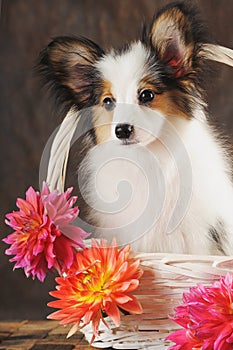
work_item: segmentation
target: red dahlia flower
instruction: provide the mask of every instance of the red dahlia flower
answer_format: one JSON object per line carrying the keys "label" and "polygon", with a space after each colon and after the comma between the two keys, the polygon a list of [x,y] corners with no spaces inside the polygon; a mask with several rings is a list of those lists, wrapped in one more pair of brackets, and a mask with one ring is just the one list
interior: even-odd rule
{"label": "red dahlia flower", "polygon": [[207,287],[200,284],[196,287],[190,288],[190,292],[183,295],[183,305],[179,306],[175,309],[175,314],[172,319],[181,326],[184,328],[177,331],[168,336],[167,339],[172,341],[177,344],[170,347],[171,350],[190,350],[194,349],[209,350],[228,350],[233,349],[233,275],[227,274],[225,278],[221,278],[219,281],[214,282],[212,286]]}
{"label": "red dahlia flower", "polygon": [[41,194],[37,192],[31,187],[26,191],[26,199],[18,198],[16,204],[20,211],[10,213],[6,215],[6,224],[12,227],[15,231],[3,240],[6,243],[12,245],[6,251],[6,255],[15,255],[10,261],[15,263],[14,268],[23,268],[27,277],[31,274],[34,279],[35,275],[40,281],[44,280],[47,270],[53,270],[54,268],[61,274],[69,268],[73,262],[77,246],[84,248],[83,240],[89,235],[81,229],[70,224],[78,215],[79,211],[78,207],[73,207],[77,197],[70,197],[73,188],[69,188],[65,193],[60,194],[57,190],[50,192],[48,187],[44,182]]}
{"label": "red dahlia flower", "polygon": [[77,253],[74,262],[71,267],[67,272],[67,277],[60,277],[56,279],[58,284],[57,289],[49,294],[59,299],[48,304],[49,306],[61,309],[48,316],[48,318],[61,321],[61,324],[74,324],[68,336],[72,335],[76,330],[92,322],[93,334],[93,340],[97,334],[101,318],[103,321],[103,313],[107,314],[114,322],[117,327],[120,323],[120,313],[119,308],[135,314],[142,313],[141,305],[131,292],[138,287],[142,272],[139,268],[139,261],[129,257],[129,245],[119,250],[114,241],[109,247],[103,239],[99,243],[93,239],[91,247]]}

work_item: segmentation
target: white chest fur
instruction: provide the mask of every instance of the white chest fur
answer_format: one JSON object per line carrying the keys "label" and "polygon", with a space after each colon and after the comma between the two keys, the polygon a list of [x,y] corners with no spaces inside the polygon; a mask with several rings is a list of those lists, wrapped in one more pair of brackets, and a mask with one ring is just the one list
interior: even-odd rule
{"label": "white chest fur", "polygon": [[176,127],[176,135],[171,135],[164,129],[159,140],[156,140],[147,147],[143,147],[139,144],[131,145],[123,145],[115,141],[110,141],[97,146],[90,151],[88,162],[91,172],[86,198],[93,209],[90,214],[97,224],[96,235],[104,237],[110,240],[115,237],[120,244],[130,243],[134,249],[147,252],[170,252],[204,254],[220,254],[209,235],[209,230],[220,222],[223,226],[222,239],[224,252],[231,254],[233,250],[233,191],[222,149],[216,142],[210,130],[205,123],[198,120],[180,122]]}

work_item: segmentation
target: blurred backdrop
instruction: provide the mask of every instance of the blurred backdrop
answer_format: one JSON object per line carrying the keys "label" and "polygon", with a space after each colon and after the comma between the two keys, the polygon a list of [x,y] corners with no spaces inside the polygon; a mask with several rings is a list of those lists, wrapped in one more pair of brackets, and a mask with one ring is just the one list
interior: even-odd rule
{"label": "blurred backdrop", "polygon": [[[170,1],[158,0],[18,0],[1,0],[0,49],[0,116],[1,120],[0,133],[1,167],[0,176],[1,220],[0,239],[4,237],[11,232],[3,223],[5,213],[12,211],[15,207],[15,201],[18,196],[24,196],[26,190],[30,184],[38,189],[38,170],[43,149],[50,135],[60,121],[54,112],[52,101],[47,98],[45,91],[40,89],[40,82],[33,72],[33,67],[42,48],[54,37],[60,35],[83,35],[95,41],[104,48],[112,46],[120,46],[130,39],[138,38],[141,28],[142,21],[149,20],[157,9]],[[47,292],[54,288],[54,276],[48,276],[43,284],[26,278],[21,270],[12,271],[13,266],[4,254],[7,245],[1,242],[0,247],[0,319],[38,319],[43,318],[51,311],[46,308],[46,304],[50,299]],[[208,89],[210,112],[212,118],[232,139],[233,133],[233,69],[219,65],[215,65],[214,78]],[[197,4],[207,22],[211,32],[218,42],[229,47],[233,48],[233,0],[198,0]]]}

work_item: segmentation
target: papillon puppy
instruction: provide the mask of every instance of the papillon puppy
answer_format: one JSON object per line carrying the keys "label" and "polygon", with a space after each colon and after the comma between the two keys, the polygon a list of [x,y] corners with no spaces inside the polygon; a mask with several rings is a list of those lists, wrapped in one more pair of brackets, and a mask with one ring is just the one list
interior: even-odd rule
{"label": "papillon puppy", "polygon": [[207,107],[204,88],[207,57],[206,44],[209,40],[195,10],[188,2],[171,3],[159,11],[148,28],[144,27],[140,40],[131,43],[121,49],[105,52],[97,44],[83,37],[57,37],[41,52],[39,67],[41,73],[54,88],[60,101],[64,103],[70,114],[79,119],[78,129],[83,131],[79,134],[78,146],[81,151],[75,160],[77,168],[76,179],[80,192],[79,197],[85,200],[86,204],[84,209],[80,203],[81,213],[87,213],[85,219],[94,234],[111,240],[114,236],[120,244],[131,243],[133,250],[147,252],[162,252],[196,254],[233,254],[233,188],[231,180],[231,166],[227,148],[223,145],[223,140],[208,123]]}

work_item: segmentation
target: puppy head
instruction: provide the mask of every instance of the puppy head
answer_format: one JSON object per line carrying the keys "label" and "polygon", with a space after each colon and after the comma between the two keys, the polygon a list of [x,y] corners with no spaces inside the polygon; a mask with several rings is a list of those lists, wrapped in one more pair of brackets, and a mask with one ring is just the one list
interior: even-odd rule
{"label": "puppy head", "polygon": [[106,54],[101,48],[91,41],[83,38],[77,38],[61,37],[56,39],[41,53],[39,69],[56,91],[59,99],[69,107],[74,106],[79,110],[87,107],[95,106],[94,124],[97,143],[113,138],[125,144],[140,142],[148,143],[159,136],[166,120],[172,121],[178,118],[186,120],[192,119],[196,106],[203,103],[201,84],[201,78],[204,60],[202,46],[207,40],[202,28],[202,24],[196,19],[196,11],[182,3],[170,5],[161,10],[153,20],[149,30],[144,28],[141,40],[133,43],[118,51],[112,51]]}

